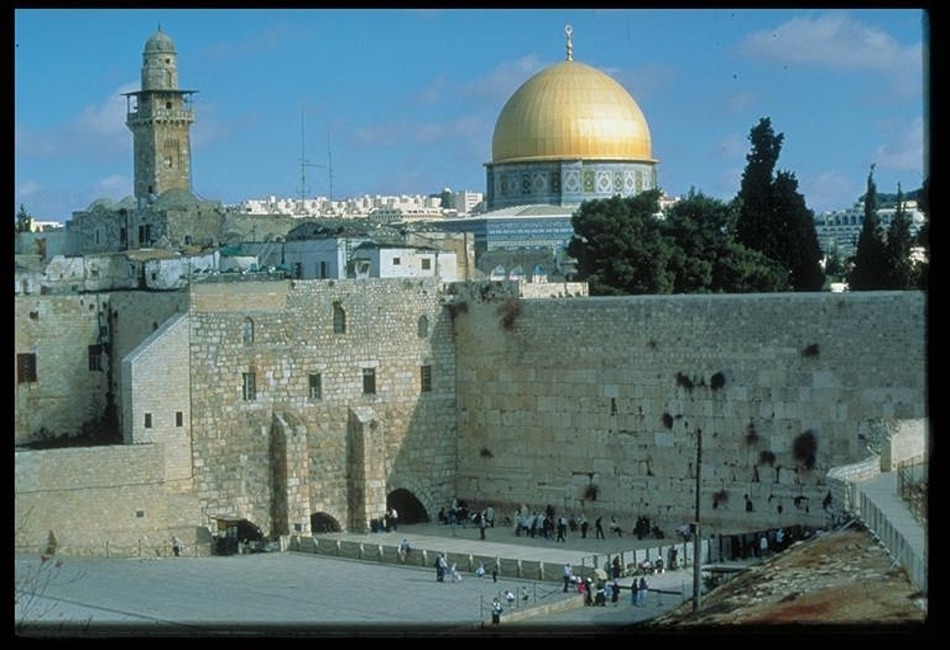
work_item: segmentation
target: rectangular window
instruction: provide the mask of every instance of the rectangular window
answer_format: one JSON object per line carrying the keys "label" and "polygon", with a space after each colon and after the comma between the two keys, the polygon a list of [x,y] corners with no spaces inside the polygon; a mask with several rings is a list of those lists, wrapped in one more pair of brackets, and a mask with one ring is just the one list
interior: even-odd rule
{"label": "rectangular window", "polygon": [[363,390],[363,394],[376,394],[376,372],[374,368],[362,368]]}
{"label": "rectangular window", "polygon": [[394,266],[399,265],[401,265],[401,258],[397,257],[394,257],[393,260],[393,264]]}
{"label": "rectangular window", "polygon": [[423,258],[421,261],[421,268],[424,270],[430,270],[431,266],[431,259],[427,258]]}
{"label": "rectangular window", "polygon": [[322,399],[322,379],[320,373],[313,373],[309,375],[309,400],[318,400]]}
{"label": "rectangular window", "polygon": [[346,332],[346,314],[340,303],[334,303],[333,308],[333,330],[335,334],[342,334]]}
{"label": "rectangular window", "polygon": [[33,383],[37,381],[37,372],[36,355],[32,353],[17,354],[17,373],[18,383]]}
{"label": "rectangular window", "polygon": [[177,411],[175,417],[176,427],[182,427],[183,425],[183,412],[179,411]]}
{"label": "rectangular window", "polygon": [[97,344],[88,346],[88,369],[91,371],[102,371],[102,346]]}
{"label": "rectangular window", "polygon": [[325,279],[329,277],[329,264],[325,261],[320,261],[320,273],[319,277],[322,279]]}
{"label": "rectangular window", "polygon": [[243,390],[242,392],[244,401],[252,401],[256,400],[256,378],[255,373],[243,373]]}
{"label": "rectangular window", "polygon": [[424,392],[432,392],[432,367],[429,365],[425,365],[420,367],[421,391]]}
{"label": "rectangular window", "polygon": [[148,429],[148,428],[152,428],[152,414],[150,413],[145,413],[144,416],[144,427]]}

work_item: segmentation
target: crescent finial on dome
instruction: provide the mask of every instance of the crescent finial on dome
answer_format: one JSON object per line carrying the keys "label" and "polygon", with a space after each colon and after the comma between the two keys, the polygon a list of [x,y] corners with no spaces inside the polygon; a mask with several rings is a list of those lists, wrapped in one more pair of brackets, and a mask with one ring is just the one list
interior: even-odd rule
{"label": "crescent finial on dome", "polygon": [[566,42],[566,61],[573,61],[573,49],[572,34],[573,30],[570,24],[565,26]]}

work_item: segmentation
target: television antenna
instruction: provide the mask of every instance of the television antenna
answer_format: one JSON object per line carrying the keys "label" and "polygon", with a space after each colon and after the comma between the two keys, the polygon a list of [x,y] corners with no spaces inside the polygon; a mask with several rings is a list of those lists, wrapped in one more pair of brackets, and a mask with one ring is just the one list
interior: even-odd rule
{"label": "television antenna", "polygon": [[304,112],[302,109],[301,114],[301,150],[299,162],[300,162],[300,193],[301,207],[305,201],[307,192],[306,173],[307,167],[312,168],[327,169],[329,178],[329,198],[332,203],[333,196],[332,152],[330,148],[330,133],[327,134],[327,143],[328,165],[313,163],[305,157],[305,141]]}

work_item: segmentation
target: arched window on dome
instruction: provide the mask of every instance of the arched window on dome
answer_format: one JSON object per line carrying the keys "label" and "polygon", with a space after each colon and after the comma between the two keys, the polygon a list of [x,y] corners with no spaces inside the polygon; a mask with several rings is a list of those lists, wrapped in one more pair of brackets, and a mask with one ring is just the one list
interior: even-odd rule
{"label": "arched window on dome", "polygon": [[254,341],[254,321],[250,318],[245,318],[243,325],[242,336],[244,345],[251,345]]}
{"label": "arched window on dome", "polygon": [[547,282],[548,276],[545,269],[541,264],[538,264],[533,267],[532,273],[531,282],[538,283]]}
{"label": "arched window on dome", "polygon": [[501,280],[505,279],[507,274],[504,266],[499,264],[491,271],[490,276],[490,280]]}
{"label": "arched window on dome", "polygon": [[429,319],[424,315],[419,317],[418,321],[417,330],[417,334],[419,338],[426,338],[429,334]]}
{"label": "arched window on dome", "polygon": [[524,269],[522,265],[517,265],[510,271],[509,275],[509,279],[514,280],[520,280],[524,279],[525,275]]}

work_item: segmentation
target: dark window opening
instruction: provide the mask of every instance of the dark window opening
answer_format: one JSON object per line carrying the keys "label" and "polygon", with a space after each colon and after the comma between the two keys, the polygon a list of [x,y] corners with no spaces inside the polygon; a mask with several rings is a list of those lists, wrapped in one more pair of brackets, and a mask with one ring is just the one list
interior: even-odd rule
{"label": "dark window opening", "polygon": [[255,373],[243,373],[243,384],[242,393],[244,401],[254,401],[256,398],[256,378]]}
{"label": "dark window opening", "polygon": [[88,369],[91,371],[102,371],[102,354],[103,350],[101,345],[96,344],[88,346]]}
{"label": "dark window opening", "polygon": [[183,412],[179,411],[177,411],[175,417],[176,427],[182,427],[183,425]]}
{"label": "dark window opening", "polygon": [[18,383],[32,383],[37,381],[37,372],[36,355],[32,353],[17,354],[17,371]]}
{"label": "dark window opening", "polygon": [[144,425],[145,429],[152,428],[152,414],[150,413],[145,413],[144,416]]}
{"label": "dark window opening", "polygon": [[363,394],[376,394],[376,372],[374,368],[362,368],[363,390]]}
{"label": "dark window opening", "polygon": [[309,400],[320,400],[322,397],[322,376],[318,373],[313,373],[309,375]]}
{"label": "dark window opening", "polygon": [[421,391],[424,392],[432,392],[432,367],[429,365],[425,365],[420,367]]}

